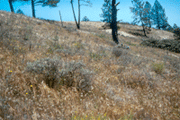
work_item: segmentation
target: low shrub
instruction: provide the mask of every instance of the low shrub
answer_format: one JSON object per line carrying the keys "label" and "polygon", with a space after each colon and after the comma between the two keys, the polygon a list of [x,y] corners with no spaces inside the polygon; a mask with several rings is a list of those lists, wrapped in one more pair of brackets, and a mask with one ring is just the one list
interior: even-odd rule
{"label": "low shrub", "polygon": [[91,58],[97,61],[97,60],[101,60],[102,58],[102,54],[97,53],[93,52],[89,52],[91,53],[89,54]]}
{"label": "low shrub", "polygon": [[171,51],[175,52],[180,53],[180,41],[176,40],[166,40],[168,39],[162,40],[155,40],[151,39],[149,40],[145,40],[140,44],[143,45],[148,46],[155,47]]}
{"label": "low shrub", "polygon": [[78,90],[87,92],[90,91],[92,83],[92,76],[93,72],[87,69],[84,69],[85,65],[81,62],[72,62],[74,61],[69,62],[65,62],[56,57],[57,58],[50,59],[52,58],[45,58],[32,62],[28,62],[26,71],[30,72],[34,74],[39,74],[43,75],[43,79],[48,86],[52,88],[55,88],[63,86],[70,87],[76,87],[77,89]]}
{"label": "low shrub", "polygon": [[153,63],[152,66],[153,69],[156,73],[161,74],[163,72],[164,68],[164,63]]}
{"label": "low shrub", "polygon": [[112,51],[112,55],[113,53],[116,57],[120,57],[123,53],[123,49],[115,47],[114,47]]}

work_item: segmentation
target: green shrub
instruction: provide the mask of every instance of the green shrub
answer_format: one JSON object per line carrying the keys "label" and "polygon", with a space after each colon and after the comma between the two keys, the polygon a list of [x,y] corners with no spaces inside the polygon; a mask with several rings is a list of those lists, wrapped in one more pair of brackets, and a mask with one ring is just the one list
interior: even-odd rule
{"label": "green shrub", "polygon": [[130,42],[127,42],[125,43],[132,46],[136,46],[137,45]]}
{"label": "green shrub", "polygon": [[153,69],[156,73],[161,74],[163,72],[164,68],[164,63],[153,63],[152,65]]}
{"label": "green shrub", "polygon": [[74,45],[78,50],[82,48],[84,48],[83,44],[80,42],[75,42]]}
{"label": "green shrub", "polygon": [[97,60],[101,60],[102,58],[102,54],[91,52],[89,53],[91,54],[89,54],[92,59]]}
{"label": "green shrub", "polygon": [[55,50],[60,49],[58,50],[64,49],[64,46],[59,44],[60,43],[56,42],[58,38],[55,37],[53,40],[55,41],[49,41],[46,43],[50,46],[49,47],[47,51],[47,53],[48,53],[52,54]]}
{"label": "green shrub", "polygon": [[106,37],[105,34],[97,34],[97,36],[101,38],[105,38]]}

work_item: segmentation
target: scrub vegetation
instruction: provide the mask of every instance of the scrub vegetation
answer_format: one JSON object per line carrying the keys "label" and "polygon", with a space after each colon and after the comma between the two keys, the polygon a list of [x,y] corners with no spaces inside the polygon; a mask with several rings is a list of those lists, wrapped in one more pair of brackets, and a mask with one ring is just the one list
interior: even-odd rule
{"label": "scrub vegetation", "polygon": [[[62,28],[60,22],[50,23],[46,21],[27,17],[23,15],[0,11],[0,89],[0,119],[9,120],[9,119],[20,120],[26,119],[63,120],[141,120],[145,119],[158,120],[176,120],[180,119],[180,57],[179,53],[175,53],[165,50],[141,45],[143,36],[128,37],[119,35],[120,43],[129,45],[130,49],[117,48],[110,35],[104,31],[97,29],[93,26],[88,26],[88,31],[85,23],[81,25],[81,30],[88,32],[86,33],[76,30],[75,24],[63,23],[65,27]],[[121,31],[132,31],[129,28],[121,27]],[[144,31],[139,31],[142,35]]]}

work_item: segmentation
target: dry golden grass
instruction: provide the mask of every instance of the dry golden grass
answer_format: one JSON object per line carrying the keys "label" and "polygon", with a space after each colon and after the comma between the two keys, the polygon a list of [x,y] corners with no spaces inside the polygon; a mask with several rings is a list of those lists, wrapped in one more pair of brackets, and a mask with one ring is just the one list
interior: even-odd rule
{"label": "dry golden grass", "polygon": [[[178,58],[170,56],[166,51],[155,48],[140,46],[141,38],[137,39],[119,36],[122,42],[129,45],[131,49],[129,50],[122,50],[123,54],[119,57],[116,57],[112,52],[114,45],[110,36],[102,32],[97,32],[97,34],[89,34],[68,30],[71,28],[62,28],[56,24],[50,24],[47,22],[38,23],[39,20],[33,19],[26,17],[17,19],[18,15],[2,12],[0,12],[0,19],[4,15],[9,19],[6,21],[1,20],[1,30],[3,31],[0,35],[0,90],[0,119],[17,119],[21,120],[26,119],[44,119],[89,120],[94,120],[98,119],[107,120],[127,119],[132,120],[152,119],[162,120],[167,119],[176,120],[180,119],[180,70],[180,61]],[[73,70],[72,71],[65,67],[62,68],[57,66],[50,67],[50,71],[44,69],[41,74],[31,71],[27,72],[28,64],[26,63],[34,63],[47,58],[54,61],[56,61],[68,66],[71,61],[82,63],[85,65],[81,72]],[[56,77],[56,80],[61,80],[65,78],[69,80],[76,81],[83,78],[91,81],[92,83],[90,91],[85,91],[78,89],[76,83],[71,86],[64,83],[59,83],[54,80],[55,86],[48,85],[46,80],[53,80],[48,77]],[[57,74],[64,70],[72,72],[67,74],[64,78],[55,75],[51,72],[53,67],[60,69]],[[158,72],[157,73],[154,67],[158,69],[158,63],[163,63],[164,66],[162,71]],[[93,73],[86,78],[87,74],[91,72]],[[168,53],[175,54],[170,52]]]}

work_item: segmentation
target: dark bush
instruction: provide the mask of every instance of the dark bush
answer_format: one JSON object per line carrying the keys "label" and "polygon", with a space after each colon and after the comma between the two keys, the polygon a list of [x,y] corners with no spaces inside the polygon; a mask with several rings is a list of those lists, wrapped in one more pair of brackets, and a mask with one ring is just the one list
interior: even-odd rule
{"label": "dark bush", "polygon": [[149,39],[151,40],[146,40],[141,43],[141,45],[152,46],[150,47],[155,47],[167,50],[175,52],[180,53],[180,41],[174,40],[153,40]]}
{"label": "dark bush", "polygon": [[120,57],[123,53],[123,49],[122,48],[114,47],[112,53],[113,54],[117,57]]}
{"label": "dark bush", "polygon": [[179,41],[180,39],[180,28],[176,28],[174,31],[175,35],[175,38],[176,36]]}
{"label": "dark bush", "polygon": [[82,20],[83,21],[90,21],[87,17],[86,15]]}

